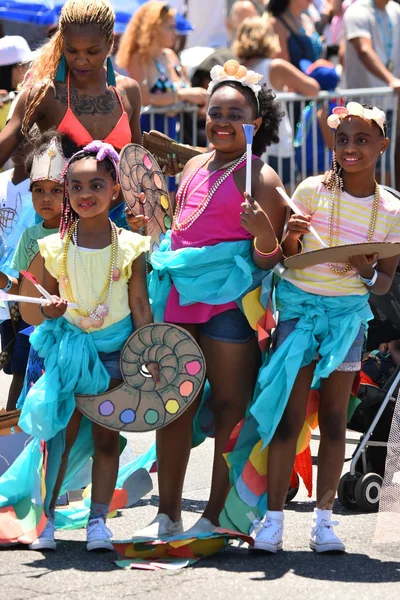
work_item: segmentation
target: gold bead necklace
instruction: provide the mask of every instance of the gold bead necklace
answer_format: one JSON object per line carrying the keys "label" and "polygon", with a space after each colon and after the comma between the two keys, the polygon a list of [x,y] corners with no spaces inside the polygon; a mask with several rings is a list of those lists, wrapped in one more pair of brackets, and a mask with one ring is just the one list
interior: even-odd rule
{"label": "gold bead necklace", "polygon": [[[340,209],[341,191],[340,186],[336,180],[332,187],[331,194],[331,199],[329,215],[329,246],[334,247],[339,245],[340,222]],[[374,197],[367,237],[367,242],[370,243],[373,238],[377,221],[380,197],[379,186],[375,180],[375,183]],[[337,275],[344,276],[354,267],[348,262],[343,269],[336,264],[329,263],[329,268]]]}

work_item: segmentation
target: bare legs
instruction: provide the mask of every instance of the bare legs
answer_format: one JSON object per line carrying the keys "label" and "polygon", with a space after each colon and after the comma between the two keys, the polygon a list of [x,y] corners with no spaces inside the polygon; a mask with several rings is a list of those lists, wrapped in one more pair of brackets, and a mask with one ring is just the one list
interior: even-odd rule
{"label": "bare legs", "polygon": [[[94,451],[92,473],[92,500],[102,504],[110,504],[114,491],[117,477],[119,462],[119,432],[107,429],[93,422],[92,427],[92,433],[94,445]],[[56,504],[67,469],[69,455],[74,444],[77,438],[82,417],[82,413],[77,410],[75,410],[66,429],[66,438],[65,447],[61,462],[50,505],[50,509],[54,509]],[[109,390],[114,388],[122,382],[120,381],[111,379]]]}
{"label": "bare legs", "polygon": [[[345,433],[347,422],[347,408],[355,373],[334,371],[327,379],[322,380],[320,393],[319,424],[321,437],[318,458],[317,505],[320,509],[331,509],[333,504],[343,464],[345,447]],[[312,379],[314,363],[300,370],[283,416],[269,447],[268,462],[268,508],[273,511],[279,511],[283,510],[295,457],[297,440],[305,420],[307,398]]]}
{"label": "bare legs", "polygon": [[244,417],[247,406],[251,400],[256,380],[260,362],[260,355],[256,338],[252,338],[249,342],[240,344],[219,342],[203,336],[201,340],[201,345],[207,361],[207,372],[212,392],[212,404],[215,426],[215,446],[211,490],[210,497],[204,515],[215,525],[219,525],[219,516],[223,508],[229,489],[229,483],[228,468],[223,453],[232,431],[236,424]]}
{"label": "bare legs", "polygon": [[[212,406],[215,423],[215,449],[211,492],[209,502],[203,515],[216,525],[228,492],[228,469],[222,454],[233,428],[244,416],[247,405],[251,399],[259,367],[260,355],[255,337],[245,344],[237,344],[220,342],[202,335],[198,340],[206,358],[207,374],[212,389]],[[199,398],[178,420],[157,432],[157,449],[158,475],[160,499],[159,512],[167,514],[175,522],[180,519],[183,484],[192,442],[192,422],[199,404]],[[189,331],[192,335],[197,333],[192,327]]]}

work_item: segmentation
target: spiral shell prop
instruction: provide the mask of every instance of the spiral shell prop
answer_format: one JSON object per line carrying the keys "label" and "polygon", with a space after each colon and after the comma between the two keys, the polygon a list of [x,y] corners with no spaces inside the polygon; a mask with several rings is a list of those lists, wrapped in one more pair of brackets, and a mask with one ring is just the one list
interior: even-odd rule
{"label": "spiral shell prop", "polygon": [[[121,353],[121,367],[124,383],[112,390],[95,396],[83,395],[76,396],[76,404],[78,409],[91,420],[110,429],[132,432],[141,432],[154,430],[165,426],[180,416],[196,398],[202,387],[205,377],[205,359],[199,346],[187,331],[174,325],[160,323],[145,326],[133,333],[126,342]],[[156,362],[160,368],[160,382],[155,383],[146,366],[150,362]]]}
{"label": "spiral shell prop", "polygon": [[[153,155],[137,144],[128,144],[121,151],[119,168],[120,182],[123,195],[128,208],[137,216],[142,215],[147,216],[149,220],[146,226],[146,235],[151,236],[151,251],[157,250],[166,232],[172,225],[172,208],[166,183],[161,169]],[[140,192],[144,192],[145,196],[143,203],[139,199]]]}

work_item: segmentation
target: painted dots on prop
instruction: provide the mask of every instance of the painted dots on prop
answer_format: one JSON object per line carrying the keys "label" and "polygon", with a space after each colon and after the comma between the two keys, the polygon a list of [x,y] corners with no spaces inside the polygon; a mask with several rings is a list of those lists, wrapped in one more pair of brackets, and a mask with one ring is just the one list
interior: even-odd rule
{"label": "painted dots on prop", "polygon": [[[133,333],[127,341],[121,353],[121,370],[124,383],[112,390],[96,396],[76,396],[76,404],[78,409],[91,420],[111,429],[136,432],[158,429],[178,418],[197,397],[201,391],[205,377],[205,360],[200,348],[194,339],[186,330],[174,325],[159,323],[145,326]],[[155,382],[148,368],[149,363],[156,363],[159,367],[159,382]]]}
{"label": "painted dots on prop", "polygon": [[[127,206],[135,215],[145,215],[148,219],[145,229],[146,235],[151,236],[151,252],[158,250],[161,238],[172,225],[172,208],[169,196],[168,187],[161,169],[154,156],[142,147],[136,144],[128,144],[121,150],[119,169],[121,189]],[[141,202],[139,195],[143,192],[145,197]]]}

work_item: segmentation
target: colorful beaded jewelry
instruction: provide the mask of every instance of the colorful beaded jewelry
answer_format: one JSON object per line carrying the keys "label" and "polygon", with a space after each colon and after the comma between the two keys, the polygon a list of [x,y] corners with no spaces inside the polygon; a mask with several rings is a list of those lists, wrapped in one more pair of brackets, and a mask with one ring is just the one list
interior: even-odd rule
{"label": "colorful beaded jewelry", "polygon": [[190,228],[193,223],[198,219],[207,207],[216,191],[233,172],[240,163],[244,161],[246,157],[246,152],[241,157],[234,162],[218,179],[212,186],[208,193],[199,205],[187,218],[182,221],[182,214],[184,209],[188,191],[191,184],[195,176],[201,168],[202,168],[213,158],[214,154],[211,157],[207,156],[205,160],[200,163],[200,165],[190,172],[178,191],[176,198],[176,209],[173,220],[173,229],[176,231],[185,231]]}

